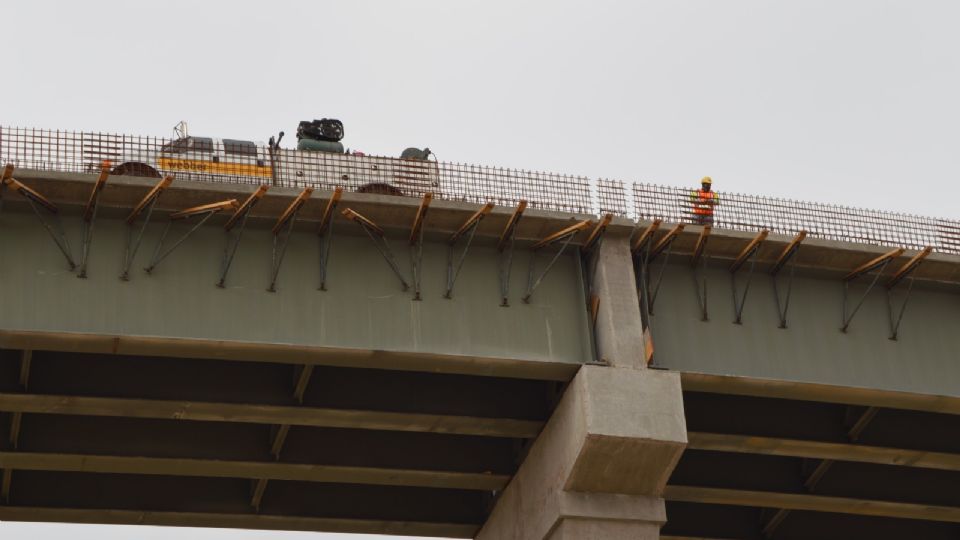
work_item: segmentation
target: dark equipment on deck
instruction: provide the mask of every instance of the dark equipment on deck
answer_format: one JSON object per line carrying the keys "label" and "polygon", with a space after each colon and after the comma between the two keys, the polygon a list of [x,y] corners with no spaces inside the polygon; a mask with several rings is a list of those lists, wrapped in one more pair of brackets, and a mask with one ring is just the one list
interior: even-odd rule
{"label": "dark equipment on deck", "polygon": [[401,159],[416,160],[426,161],[432,153],[429,148],[420,149],[415,147],[411,147],[404,150],[401,155]]}
{"label": "dark equipment on deck", "polygon": [[340,142],[344,135],[344,128],[342,122],[338,120],[325,118],[320,120],[301,121],[298,126],[296,135],[298,140],[297,150],[315,151],[337,153],[344,153],[344,145]]}
{"label": "dark equipment on deck", "polygon": [[325,118],[320,120],[304,121],[300,121],[297,131],[297,136],[298,140],[307,138],[308,139],[333,142],[337,142],[343,139],[344,135],[344,128],[342,122],[338,120]]}

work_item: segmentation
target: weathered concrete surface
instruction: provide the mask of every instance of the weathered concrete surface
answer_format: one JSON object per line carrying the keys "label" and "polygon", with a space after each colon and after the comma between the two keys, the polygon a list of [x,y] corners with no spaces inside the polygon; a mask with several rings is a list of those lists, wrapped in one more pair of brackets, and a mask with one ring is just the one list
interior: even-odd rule
{"label": "weathered concrete surface", "polygon": [[[730,274],[726,262],[715,262],[704,275],[708,278],[709,321],[701,323],[689,265],[679,256],[667,267],[651,320],[656,366],[678,371],[737,376],[945,396],[960,396],[960,333],[956,332],[960,316],[960,305],[956,292],[917,283],[913,288],[896,341],[888,339],[890,328],[886,291],[881,280],[854,317],[846,333],[842,332],[843,281],[835,276],[797,274],[794,279],[786,329],[780,329],[770,275],[756,272],[746,302],[741,325],[735,324]],[[850,288],[847,310],[851,310],[869,285],[869,278],[860,278]],[[905,297],[906,282],[893,292],[893,306],[896,311]],[[740,270],[738,291],[742,292],[745,282],[745,270]],[[786,287],[787,276],[780,276],[782,289]]]}
{"label": "weathered concrete surface", "polygon": [[[822,239],[807,236],[794,260],[799,270],[827,277],[842,277],[862,264],[901,246],[884,246]],[[928,284],[951,288],[960,283],[960,256],[933,252],[914,274],[915,278]],[[758,232],[745,232],[713,228],[710,234],[706,252],[712,257],[733,261]],[[793,240],[793,235],[770,234],[757,252],[758,270],[766,269],[778,258],[785,246]],[[692,251],[702,228],[688,224],[673,245],[673,253],[688,253]],[[890,271],[907,262],[917,251],[909,250],[891,264]],[[674,224],[663,223],[660,230],[669,230]],[[639,226],[641,230],[647,227],[648,222],[641,222]]]}
{"label": "weathered concrete surface", "polygon": [[630,248],[629,237],[612,232],[607,235],[600,246],[594,279],[594,292],[599,300],[596,327],[596,336],[598,359],[612,366],[630,368],[646,368],[643,335],[638,329],[642,328],[640,308],[636,291],[636,284]]}
{"label": "weathered concrete surface", "polygon": [[523,465],[500,497],[492,514],[477,537],[481,540],[519,540],[555,538],[593,538],[591,531],[609,532],[611,538],[656,538],[656,532],[666,518],[660,494],[687,441],[678,374],[632,369],[584,366],[571,383],[546,427],[532,447]]}
{"label": "weathered concrete surface", "polygon": [[[409,231],[420,203],[418,198],[358,193],[344,193],[339,208],[352,208],[384,227]],[[157,210],[172,211],[226,199],[235,198],[242,202],[258,186],[242,184],[175,180],[157,202]],[[58,204],[85,204],[98,175],[44,171],[16,170],[14,176]],[[586,219],[596,220],[596,216],[527,208],[516,230],[516,237],[520,244],[538,240],[575,222]],[[125,214],[136,204],[158,180],[153,178],[122,176],[110,176],[101,197],[102,208],[113,207]],[[434,199],[427,214],[425,235],[437,234],[444,236],[456,231],[481,205],[470,203]],[[272,187],[251,214],[251,219],[272,223],[303,188]],[[513,207],[496,206],[478,227],[476,235],[481,242],[497,239],[513,212]],[[304,206],[298,219],[305,224],[303,229],[313,228],[321,216],[331,192],[317,189]],[[634,229],[633,221],[616,217],[609,227],[610,231],[628,234]],[[338,225],[347,221],[338,214],[335,218]],[[7,193],[10,200],[20,199],[19,195]]]}
{"label": "weathered concrete surface", "polygon": [[[492,246],[472,246],[450,299],[443,298],[447,255],[445,242],[426,242],[423,255],[423,301],[414,301],[412,293],[405,291],[372,244],[353,223],[336,224],[328,271],[328,291],[317,291],[319,276],[317,236],[311,231],[296,231],[292,237],[279,276],[276,294],[267,291],[273,245],[269,229],[247,226],[224,290],[216,287],[225,241],[223,229],[215,220],[195,233],[150,275],[143,272],[166,221],[161,214],[148,229],[127,283],[118,279],[127,229],[122,220],[106,212],[97,218],[87,279],[78,279],[34,215],[8,201],[0,215],[0,326],[4,331],[74,333],[89,335],[213,341],[329,349],[334,355],[338,351],[376,351],[575,364],[591,360],[593,356],[578,259],[567,255],[553,268],[528,305],[519,301],[526,281],[526,257],[518,253],[512,278],[512,304],[508,309],[499,305],[498,254]],[[410,281],[409,247],[399,232],[387,231],[403,273]],[[68,207],[62,217],[76,255],[79,250],[80,220],[75,207]],[[175,224],[168,242],[187,231],[189,224]]]}

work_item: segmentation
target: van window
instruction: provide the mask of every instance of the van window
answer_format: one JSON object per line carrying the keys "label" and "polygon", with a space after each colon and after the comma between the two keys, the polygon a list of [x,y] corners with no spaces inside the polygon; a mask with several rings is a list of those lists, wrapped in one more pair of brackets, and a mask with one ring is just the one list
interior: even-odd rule
{"label": "van window", "polygon": [[257,148],[254,142],[225,139],[223,141],[226,154],[240,155],[253,156],[257,156]]}
{"label": "van window", "polygon": [[213,143],[211,138],[206,138],[192,137],[193,143],[192,150],[199,152],[206,152],[208,153],[213,151]]}
{"label": "van window", "polygon": [[161,150],[162,153],[171,154],[177,154],[189,151],[204,152],[208,153],[213,151],[212,138],[190,137],[180,139],[164,144]]}

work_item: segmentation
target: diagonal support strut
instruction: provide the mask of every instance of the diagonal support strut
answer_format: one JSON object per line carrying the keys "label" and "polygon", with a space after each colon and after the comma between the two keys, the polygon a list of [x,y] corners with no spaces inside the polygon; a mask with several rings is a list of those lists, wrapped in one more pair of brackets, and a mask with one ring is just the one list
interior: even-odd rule
{"label": "diagonal support strut", "polygon": [[295,224],[296,218],[306,201],[313,192],[313,188],[303,188],[301,193],[293,200],[280,217],[272,229],[273,239],[273,246],[271,262],[271,281],[267,291],[276,293],[276,284],[285,253]]}
{"label": "diagonal support strut", "polygon": [[[235,210],[239,209],[239,204],[235,199],[232,199],[190,208],[170,214],[167,224],[157,244],[150,262],[144,269],[147,274],[152,274],[154,269],[188,238],[216,214],[224,210]],[[174,222],[187,219],[200,215],[198,222],[165,250],[163,248],[165,241]]]}
{"label": "diagonal support strut", "polygon": [[104,160],[101,164],[101,170],[98,178],[92,190],[82,216],[82,236],[81,257],[77,278],[87,278],[87,266],[89,258],[89,252],[93,237],[94,225],[99,205],[100,196],[106,184],[110,172],[111,164],[110,160]]}
{"label": "diagonal support strut", "polygon": [[[44,228],[48,233],[66,259],[71,271],[77,266],[72,256],[70,246],[61,221],[58,207],[39,193],[13,178],[14,166],[8,163],[4,168],[2,174],[1,187],[11,189],[17,192],[27,200],[35,214]],[[45,213],[52,217],[44,218]]]}
{"label": "diagonal support strut", "polygon": [[[245,200],[229,219],[224,226],[226,241],[221,267],[220,277],[216,285],[220,288],[224,288],[226,278],[239,245],[248,218],[251,211],[262,198],[269,189],[269,185],[261,185]],[[235,237],[232,231],[239,224]]]}
{"label": "diagonal support strut", "polygon": [[[463,265],[475,234],[476,230],[483,218],[491,212],[494,206],[493,203],[487,203],[469,217],[459,229],[452,235],[448,241],[448,249],[446,283],[446,287],[444,297],[448,299],[452,298],[452,292],[454,285]],[[466,236],[465,244],[456,264],[454,264],[456,244],[460,238]]]}
{"label": "diagonal support strut", "polygon": [[[730,267],[731,283],[734,304],[735,316],[734,324],[742,324],[742,316],[756,262],[756,254],[769,233],[768,229],[762,229],[741,252]],[[736,276],[738,272],[748,261],[750,263],[742,295],[738,293]]]}
{"label": "diagonal support strut", "polygon": [[[584,220],[579,222],[546,237],[531,246],[531,253],[528,271],[528,276],[526,292],[522,300],[525,303],[529,303],[533,293],[542,282],[545,277],[578,233],[590,227],[590,220]],[[536,257],[540,249],[550,246],[555,243],[560,243],[560,247],[557,252],[539,275],[535,278],[535,269]]]}
{"label": "diagonal support strut", "polygon": [[[145,231],[150,221],[155,206],[161,194],[173,181],[173,175],[166,175],[152,188],[131,212],[126,219],[127,229],[126,240],[120,279],[125,281],[129,280],[129,271],[141,243]],[[135,236],[133,232],[135,223],[140,214],[145,212],[144,222]]]}
{"label": "diagonal support strut", "polygon": [[370,220],[351,209],[347,208],[342,213],[346,218],[358,224],[366,233],[374,244],[376,248],[401,283],[402,287],[404,291],[408,290],[409,286],[400,269],[396,259],[386,239],[384,230]]}
{"label": "diagonal support strut", "polygon": [[520,200],[517,206],[509,219],[502,232],[498,241],[497,248],[499,255],[499,279],[500,283],[501,307],[509,307],[509,289],[516,232],[518,224],[528,204],[526,200]]}

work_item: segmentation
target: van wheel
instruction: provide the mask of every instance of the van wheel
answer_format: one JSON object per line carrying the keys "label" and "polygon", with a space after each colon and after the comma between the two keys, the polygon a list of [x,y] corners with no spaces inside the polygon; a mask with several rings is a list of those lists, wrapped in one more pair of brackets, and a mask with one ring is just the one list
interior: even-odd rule
{"label": "van wheel", "polygon": [[145,177],[160,178],[161,176],[157,170],[150,166],[142,163],[132,162],[128,162],[115,167],[110,174],[117,175],[136,176]]}
{"label": "van wheel", "polygon": [[403,196],[403,192],[397,188],[389,184],[383,183],[370,183],[362,186],[357,189],[357,192],[362,193],[368,193]]}

